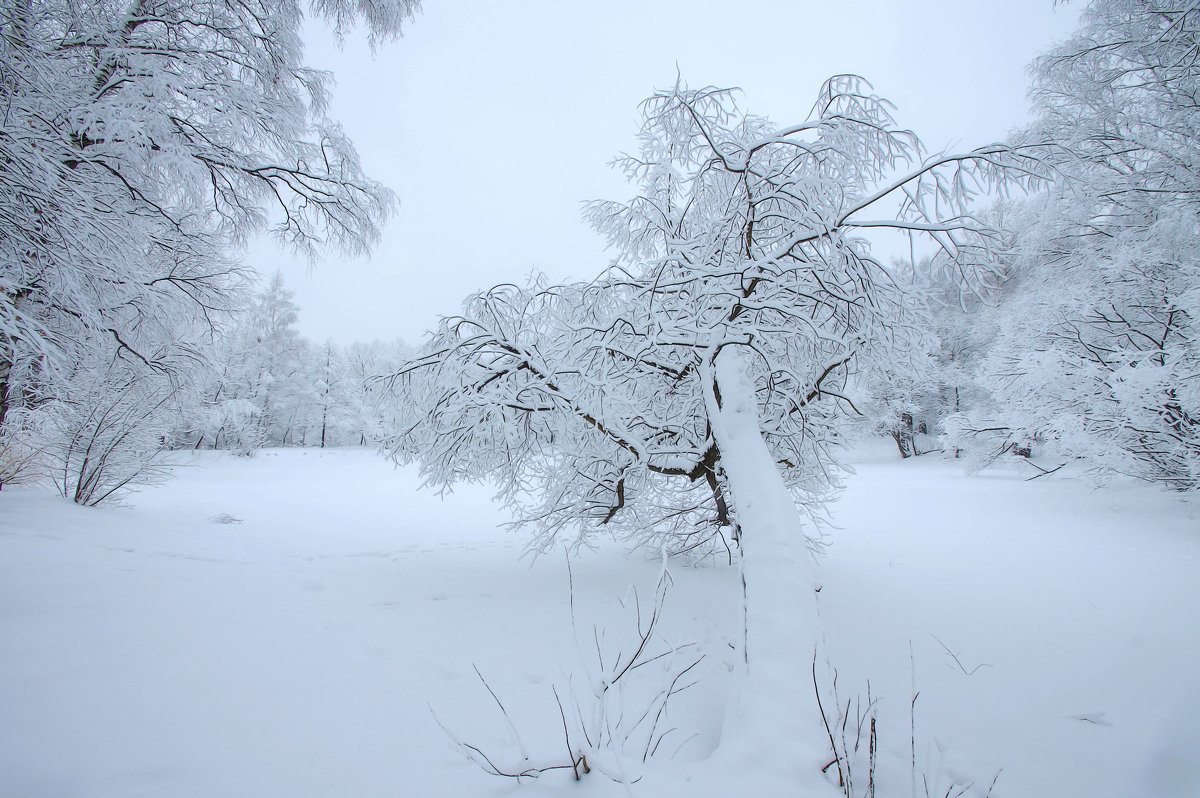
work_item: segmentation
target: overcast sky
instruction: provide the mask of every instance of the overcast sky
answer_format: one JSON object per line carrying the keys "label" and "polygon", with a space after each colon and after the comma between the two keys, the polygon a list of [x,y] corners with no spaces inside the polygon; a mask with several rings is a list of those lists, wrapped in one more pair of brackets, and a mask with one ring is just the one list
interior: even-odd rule
{"label": "overcast sky", "polygon": [[264,275],[281,269],[301,308],[300,331],[316,341],[404,338],[416,344],[441,315],[453,313],[468,293],[504,281],[520,281],[535,267],[558,279],[592,276],[610,260],[596,236],[580,221],[580,203],[591,198],[626,198],[632,190],[606,165],[617,152],[634,147],[638,103],[656,88],[673,84],[677,69],[689,85],[739,86],[743,91],[743,107],[783,125],[803,119],[825,77],[846,71],[861,74],[897,106],[897,120],[917,133],[931,151],[979,146],[1000,139],[1026,119],[1027,64],[1073,28],[1079,5],[1057,6],[1050,0],[812,2],[808,0],[611,0],[601,3],[560,0],[424,0],[426,7],[402,38],[372,55],[361,37],[350,37],[340,51],[326,32],[312,27],[307,37],[308,62],[333,72],[337,80],[332,109],[357,145],[367,172],[397,192],[401,205],[370,260],[331,255],[313,264],[291,258],[266,240],[253,246],[246,258]]}

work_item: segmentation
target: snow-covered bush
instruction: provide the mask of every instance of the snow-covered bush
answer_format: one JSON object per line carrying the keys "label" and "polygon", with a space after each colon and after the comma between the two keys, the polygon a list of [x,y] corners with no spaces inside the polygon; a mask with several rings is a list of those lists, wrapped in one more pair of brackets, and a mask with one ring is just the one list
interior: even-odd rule
{"label": "snow-covered bush", "polygon": [[170,473],[163,459],[164,447],[173,430],[175,415],[170,405],[176,394],[175,388],[159,375],[138,374],[117,363],[108,367],[80,368],[76,371],[71,394],[53,399],[39,412],[46,413],[49,436],[45,451],[45,466],[47,473],[63,496],[81,505],[93,506],[112,499],[133,486],[158,482]]}

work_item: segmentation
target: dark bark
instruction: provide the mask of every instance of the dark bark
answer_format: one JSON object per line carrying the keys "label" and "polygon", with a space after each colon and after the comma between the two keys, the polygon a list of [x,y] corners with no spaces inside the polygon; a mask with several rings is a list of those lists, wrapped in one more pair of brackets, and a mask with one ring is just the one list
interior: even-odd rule
{"label": "dark bark", "polygon": [[915,446],[913,418],[910,413],[903,413],[899,425],[890,432],[895,441],[902,458],[908,458],[918,453]]}

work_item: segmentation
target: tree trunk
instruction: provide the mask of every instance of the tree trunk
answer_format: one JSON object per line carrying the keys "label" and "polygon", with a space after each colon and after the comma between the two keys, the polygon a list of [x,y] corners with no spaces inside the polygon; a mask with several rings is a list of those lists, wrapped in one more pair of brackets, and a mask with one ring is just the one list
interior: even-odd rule
{"label": "tree trunk", "polygon": [[911,414],[907,413],[902,413],[899,427],[892,431],[892,436],[896,443],[902,458],[908,458],[918,453],[915,446],[915,441],[913,427],[913,418]]}
{"label": "tree trunk", "polygon": [[11,372],[11,359],[0,355],[0,429],[2,429],[9,409],[8,392],[9,394],[9,379]]}
{"label": "tree trunk", "polygon": [[769,774],[771,785],[778,779],[779,791],[767,790],[763,794],[806,794],[806,788],[829,790],[819,770],[831,756],[823,733],[808,666],[821,637],[812,566],[801,516],[761,433],[753,384],[748,377],[740,346],[726,345],[720,349],[707,376],[706,403],[728,484],[728,500],[740,530],[740,563],[744,597],[744,631],[740,661],[744,672],[730,706],[716,759],[738,774],[753,767],[756,779]]}
{"label": "tree trunk", "polygon": [[[6,352],[0,353],[0,435],[4,430],[4,424],[10,407],[9,394],[13,357],[11,347]],[[0,491],[4,486],[4,480],[0,477]]]}

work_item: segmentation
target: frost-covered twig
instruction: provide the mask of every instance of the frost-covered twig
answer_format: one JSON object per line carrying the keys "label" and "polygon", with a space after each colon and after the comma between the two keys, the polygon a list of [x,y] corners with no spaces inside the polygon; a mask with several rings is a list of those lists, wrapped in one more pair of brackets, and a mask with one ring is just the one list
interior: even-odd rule
{"label": "frost-covered twig", "polygon": [[[662,742],[675,728],[663,728],[670,700],[696,683],[691,677],[704,655],[689,656],[682,664],[676,657],[693,646],[669,644],[658,629],[671,579],[664,563],[656,585],[654,602],[644,610],[636,588],[631,588],[632,601],[625,607],[632,610],[634,634],[626,647],[606,645],[604,629],[593,627],[596,673],[581,681],[568,676],[568,684],[586,683],[587,689],[561,692],[558,685],[551,685],[557,716],[552,722],[560,728],[567,755],[531,756],[503,700],[475,666],[476,675],[502,716],[519,758],[514,760],[465,741],[433,715],[459,752],[490,775],[517,779],[534,778],[553,770],[571,770],[577,781],[595,769],[617,782],[631,785],[642,777],[628,768],[631,762],[642,768],[659,753]],[[574,578],[568,563],[572,631],[575,632]],[[587,660],[576,636],[576,647],[585,664]],[[638,703],[633,709],[628,704],[632,695]],[[675,747],[676,753],[692,736]],[[574,707],[570,713],[566,700]]]}

